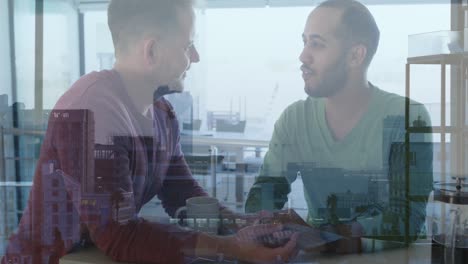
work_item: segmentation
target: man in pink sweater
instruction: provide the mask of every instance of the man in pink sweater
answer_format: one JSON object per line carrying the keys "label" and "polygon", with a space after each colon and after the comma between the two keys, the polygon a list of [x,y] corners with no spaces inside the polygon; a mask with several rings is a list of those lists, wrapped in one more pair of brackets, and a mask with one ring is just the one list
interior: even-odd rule
{"label": "man in pink sweater", "polygon": [[[112,0],[108,10],[108,23],[111,31],[116,53],[116,62],[112,70],[90,73],[79,79],[58,101],[51,116],[35,174],[34,182],[29,201],[16,234],[12,236],[2,263],[57,263],[59,258],[88,239],[104,253],[117,261],[144,263],[182,263],[197,257],[216,257],[222,255],[227,258],[266,263],[291,259],[298,234],[293,234],[286,245],[273,249],[264,247],[252,237],[280,231],[281,227],[274,225],[259,225],[242,228],[236,235],[221,237],[194,231],[183,230],[174,225],[146,221],[138,217],[138,213],[144,204],[157,195],[167,213],[173,217],[177,209],[185,205],[186,198],[208,195],[193,178],[181,151],[178,123],[171,105],[162,97],[165,93],[182,91],[184,78],[191,64],[199,62],[199,55],[193,43],[194,11],[190,0]],[[66,117],[93,123],[95,128],[87,131],[94,141],[86,150],[72,149],[73,142],[84,142],[84,135],[78,131],[84,124],[79,122],[77,127],[59,125],[54,120],[65,113]],[[95,160],[95,169],[82,160],[81,153],[100,153]],[[102,158],[107,155],[113,159],[109,168]],[[165,87],[156,91],[154,87]]]}

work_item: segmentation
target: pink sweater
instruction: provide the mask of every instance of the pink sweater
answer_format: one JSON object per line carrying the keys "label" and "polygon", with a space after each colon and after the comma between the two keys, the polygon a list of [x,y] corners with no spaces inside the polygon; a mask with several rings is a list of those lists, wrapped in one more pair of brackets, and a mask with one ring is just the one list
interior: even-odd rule
{"label": "pink sweater", "polygon": [[[54,109],[88,109],[93,112],[95,123],[95,144],[108,144],[113,136],[126,136],[118,147],[120,155],[116,164],[121,166],[113,176],[108,176],[110,170],[103,167],[96,161],[96,176],[110,177],[110,183],[100,192],[96,186],[94,195],[101,197],[108,197],[118,192],[122,195],[119,205],[126,206],[126,214],[115,213],[115,204],[93,208],[102,212],[109,212],[110,217],[99,216],[101,220],[94,222],[90,213],[89,204],[96,206],[96,199],[87,199],[82,187],[80,196],[72,195],[72,189],[67,182],[74,181],[83,187],[82,180],[72,174],[77,162],[70,159],[70,149],[63,147],[70,143],[70,135],[57,134],[50,122],[42,147],[27,208],[24,213],[17,232],[11,237],[3,263],[14,260],[29,263],[58,263],[58,259],[80,243],[80,238],[85,230],[98,248],[113,259],[118,261],[144,263],[180,263],[185,260],[181,248],[191,249],[195,247],[197,233],[182,230],[175,226],[145,221],[136,217],[142,206],[157,195],[167,213],[172,217],[179,206],[184,206],[187,198],[207,195],[192,177],[181,150],[178,123],[170,104],[163,97],[154,101],[154,117],[148,118],[139,113],[133,104],[117,72],[113,70],[89,73],[81,78],[59,99]],[[43,165],[53,161],[55,171],[63,172],[61,183],[67,189],[66,194],[51,210],[46,193],[48,187],[44,186],[45,177],[52,177],[57,173],[45,174]],[[50,212],[59,212],[68,206],[67,214],[59,215],[59,219],[50,222]],[[93,177],[95,173],[91,173],[86,177]],[[61,221],[68,223],[60,225]]]}

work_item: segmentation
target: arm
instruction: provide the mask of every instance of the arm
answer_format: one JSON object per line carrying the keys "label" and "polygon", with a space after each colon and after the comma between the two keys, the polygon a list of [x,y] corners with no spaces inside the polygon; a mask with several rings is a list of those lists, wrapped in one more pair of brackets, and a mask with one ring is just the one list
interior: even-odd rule
{"label": "arm", "polygon": [[[432,189],[433,179],[433,148],[432,137],[431,133],[421,134],[410,133],[409,145],[405,145],[405,137],[404,124],[398,124],[394,127],[402,128],[394,131],[389,148],[388,159],[389,205],[384,208],[381,213],[369,218],[360,218],[358,220],[364,228],[364,236],[371,238],[373,237],[384,240],[390,240],[400,242],[410,243],[417,239],[419,234],[423,230],[426,214],[426,208],[428,197]],[[417,104],[412,104],[413,109],[417,109],[419,113],[411,112],[410,125],[415,126],[422,123],[429,128],[431,124],[429,116],[423,105]],[[406,179],[406,166],[409,166],[409,172],[408,179]],[[412,123],[413,120],[417,120],[417,122]],[[408,147],[409,153],[406,152]]]}
{"label": "arm", "polygon": [[[270,225],[259,225],[249,226],[242,229],[235,235],[222,237],[208,235],[203,233],[199,234],[197,245],[194,255],[201,257],[210,257],[217,256],[226,259],[231,259],[245,261],[252,263],[274,263],[288,261],[294,257],[297,252],[295,248],[298,235],[293,233],[289,234],[281,231],[283,227],[279,225],[268,224]],[[267,234],[277,235],[283,237],[288,237],[289,241],[283,246],[275,248],[268,248],[264,246],[259,242],[259,238]]]}
{"label": "arm", "polygon": [[411,242],[417,239],[423,227],[425,221],[427,200],[432,188],[433,177],[432,166],[433,147],[431,142],[419,142],[417,143],[410,143],[410,152],[413,159],[410,164],[409,175],[408,197],[406,197],[406,185],[403,171],[405,164],[406,156],[398,157],[405,154],[400,151],[404,144],[396,144],[392,146],[389,159],[390,159],[389,177],[400,175],[402,176],[399,181],[395,180],[389,182],[390,200],[390,205],[383,210],[381,214],[376,215],[371,218],[364,218],[358,219],[365,231],[364,236],[371,237],[380,237],[380,239],[397,241],[402,242]]}
{"label": "arm", "polygon": [[[46,262],[50,259],[58,259],[80,242],[80,224],[87,228],[93,241],[97,247],[115,260],[145,262],[150,262],[154,259],[159,259],[164,262],[170,259],[181,262],[182,254],[178,249],[182,246],[195,247],[196,237],[191,233],[164,227],[158,224],[148,224],[135,219],[129,222],[119,223],[120,217],[114,214],[114,203],[110,199],[114,191],[122,189],[133,196],[121,202],[127,203],[134,215],[136,206],[134,201],[131,174],[129,170],[129,159],[127,155],[118,156],[118,162],[112,163],[111,168],[102,170],[98,167],[96,171],[103,180],[103,183],[94,182],[95,178],[91,165],[86,163],[81,157],[85,151],[90,151],[88,147],[73,143],[74,140],[81,142],[79,138],[82,135],[79,130],[75,133],[68,129],[62,129],[69,126],[57,126],[50,122],[45,140],[42,146],[40,158],[35,172],[34,183],[30,196],[28,206],[21,220],[19,231],[12,239],[7,254],[7,258],[19,254],[32,258],[33,262],[41,263]],[[164,248],[166,244],[171,244],[171,249]],[[148,244],[158,249],[148,249]],[[125,148],[121,153],[127,153]],[[97,188],[101,184],[104,188]],[[94,183],[89,186],[85,183]],[[118,169],[114,167],[117,163]]]}
{"label": "arm", "polygon": [[192,176],[191,172],[182,154],[173,158],[170,165],[160,193],[158,194],[158,198],[160,199],[165,210],[170,216],[174,216],[176,209],[185,205],[185,201],[189,198],[199,196],[208,196],[208,195]]}
{"label": "arm", "polygon": [[[223,258],[247,261],[255,263],[270,263],[276,261],[279,255],[284,261],[289,259],[295,254],[295,245],[297,237],[293,236],[285,246],[273,249],[267,248],[258,243],[250,236],[259,236],[263,234],[279,231],[280,227],[274,227],[262,228],[262,226],[251,226],[242,229],[235,235],[219,237],[203,233],[196,233],[196,243],[190,238],[189,243],[179,244],[177,248],[186,256],[201,257],[205,257],[214,259],[222,254]],[[160,197],[165,207],[169,214],[173,214],[178,207],[185,205],[185,199],[195,196],[208,195],[198,185],[193,178],[181,152],[180,155],[172,162],[166,179]],[[238,217],[237,215],[221,205],[221,214],[225,217],[230,217],[234,218]],[[166,240],[163,237],[161,241]],[[167,250],[172,249],[169,246]],[[161,263],[166,263],[162,260]]]}
{"label": "arm", "polygon": [[[179,124],[174,114],[174,116],[170,119],[172,134],[174,139],[172,143],[173,147],[173,151],[171,159],[169,163],[168,170],[158,197],[162,202],[162,204],[168,214],[173,217],[177,209],[185,205],[188,198],[199,196],[209,196],[193,177],[192,173],[187,163],[181,148]],[[172,109],[170,103],[164,100],[167,108]],[[220,210],[225,210],[225,207],[221,206]]]}
{"label": "arm", "polygon": [[[362,237],[362,250],[367,251],[379,250],[394,247],[400,247],[416,240],[423,229],[425,220],[427,199],[432,189],[433,174],[432,167],[433,148],[430,134],[420,135],[412,135],[409,146],[404,143],[404,124],[395,124],[395,128],[392,134],[386,158],[389,165],[386,171],[388,179],[388,201],[383,200],[378,203],[367,207],[354,221],[326,227],[342,236],[354,238],[349,241]],[[346,243],[342,241],[334,244],[335,248],[332,250],[348,253],[360,247],[357,239],[354,244]],[[409,163],[409,180],[407,184],[405,169]],[[406,155],[406,146],[408,146],[410,155]]]}
{"label": "arm", "polygon": [[[174,137],[173,148],[174,149],[172,157],[170,161],[167,173],[161,191],[158,195],[158,197],[161,201],[165,210],[170,216],[174,216],[176,210],[185,205],[187,199],[192,197],[201,196],[209,196],[193,177],[192,173],[187,163],[181,148],[179,124],[175,116],[170,121],[172,124],[172,129]],[[223,218],[237,218],[236,214],[220,204],[220,210]],[[169,102],[164,101],[169,109],[173,109]]]}
{"label": "arm", "polygon": [[245,209],[246,213],[252,213],[257,212],[263,210],[277,210],[282,209],[287,201],[287,196],[291,190],[290,185],[284,177],[279,177],[259,176],[250,190],[246,202]]}
{"label": "arm", "polygon": [[[185,256],[182,248],[195,248],[197,237],[196,233],[180,229],[176,226],[154,222],[150,222],[136,217],[135,210],[138,206],[134,196],[134,182],[131,178],[132,173],[129,170],[129,165],[131,156],[125,155],[119,155],[117,163],[119,166],[117,179],[119,180],[118,190],[123,190],[131,195],[124,197],[116,203],[113,199],[116,189],[106,190],[106,194],[110,195],[111,201],[111,214],[108,221],[100,224],[92,223],[88,223],[87,226],[92,240],[99,249],[114,260],[119,261],[143,263],[183,263]],[[91,212],[81,210],[81,216],[82,222],[87,223],[86,220]],[[123,147],[119,152],[124,154],[128,148]],[[130,220],[127,215],[129,207],[133,212],[130,215]],[[96,167],[96,171],[102,171],[102,170]],[[107,175],[104,171],[100,175]],[[121,208],[116,208],[117,204]]]}
{"label": "arm", "polygon": [[288,175],[287,167],[289,162],[295,162],[294,154],[291,148],[292,144],[289,140],[291,139],[287,126],[286,119],[287,112],[284,112],[276,123],[272,138],[269,145],[269,149],[266,155],[258,177],[250,190],[246,200],[245,211],[248,213],[256,212],[262,210],[273,210],[282,209],[284,205],[288,200],[287,196],[291,191],[290,184],[296,179],[296,175]]}
{"label": "arm", "polygon": [[[131,225],[131,228],[126,227],[122,228],[115,226],[106,229],[106,232],[115,232],[112,234],[98,233],[105,238],[99,238],[100,243],[111,243],[111,241],[101,241],[107,239],[123,239],[131,241],[143,239],[145,243],[137,247],[137,249],[124,249],[111,255],[114,260],[142,263],[184,263],[185,257],[202,257],[215,259],[221,255],[226,259],[230,259],[247,261],[255,263],[272,263],[276,261],[279,255],[283,260],[287,260],[294,256],[297,236],[293,234],[287,244],[282,247],[272,249],[264,247],[260,243],[256,242],[255,238],[264,234],[279,232],[282,227],[269,225],[253,226],[247,227],[241,230],[235,235],[222,237],[201,233],[182,231],[174,226],[152,223],[144,221],[140,223]],[[154,250],[164,252],[164,254],[158,254]],[[139,229],[144,229],[145,235]],[[160,237],[156,240],[153,238]]]}

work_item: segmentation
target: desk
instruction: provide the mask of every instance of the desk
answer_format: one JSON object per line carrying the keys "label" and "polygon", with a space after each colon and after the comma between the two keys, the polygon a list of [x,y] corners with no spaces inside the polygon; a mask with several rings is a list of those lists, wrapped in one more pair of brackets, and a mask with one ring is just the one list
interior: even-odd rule
{"label": "desk", "polygon": [[327,256],[323,255],[314,255],[310,254],[306,255],[300,254],[293,263],[305,263],[334,264],[338,263],[355,264],[372,264],[376,263],[381,264],[420,264],[432,264],[431,255],[431,244],[415,244],[407,248],[391,249],[373,253],[338,255],[331,255]]}
{"label": "desk", "polygon": [[[207,147],[221,149],[231,150],[236,153],[236,162],[241,163],[243,162],[243,152],[245,147],[254,147],[257,155],[259,155],[261,148],[268,148],[271,135],[257,135],[240,133],[224,132],[209,132],[205,133],[196,131],[197,132],[191,132],[187,134],[181,134],[181,144],[190,144],[195,149],[198,147]],[[201,151],[194,150],[193,152],[196,153]],[[207,153],[202,150],[201,153]]]}
{"label": "desk", "polygon": [[[251,134],[228,132],[215,132],[209,131],[205,132],[201,131],[181,131],[181,145],[190,145],[190,151],[193,153],[184,153],[187,155],[206,155],[217,156],[219,152],[226,152],[227,156],[225,157],[224,162],[230,169],[235,170],[237,165],[245,163],[244,156],[244,151],[246,147],[251,147],[255,149],[255,157],[260,158],[261,150],[268,148],[271,135]],[[210,171],[211,180],[210,184],[204,187],[212,190],[211,195],[216,198],[217,194],[217,178],[215,166],[215,159],[211,159],[211,173]],[[239,205],[243,205],[243,188],[244,182],[242,176],[236,177],[236,201]],[[229,153],[235,153],[235,160],[231,162]]]}
{"label": "desk", "polygon": [[94,263],[105,264],[109,264],[118,263],[113,261],[108,257],[106,256],[96,248],[92,247],[87,249],[82,249],[77,252],[71,253],[67,255],[60,259],[59,263],[62,264],[89,264]]}
{"label": "desk", "polygon": [[193,140],[193,145],[201,145],[234,147],[268,147],[269,141],[272,135],[255,135],[242,133],[226,132],[217,132],[207,131],[209,132],[197,131],[193,132],[181,131],[181,138],[183,143],[185,138],[185,140]]}
{"label": "desk", "polygon": [[[326,256],[318,254],[310,254],[300,253],[297,258],[290,263],[318,263],[323,264],[340,263],[353,264],[351,263],[361,264],[387,263],[392,264],[396,263],[401,264],[407,263],[426,264],[431,264],[431,246],[428,244],[414,244],[408,248],[404,248],[389,250],[373,253],[342,255],[334,255]],[[95,248],[91,248],[75,253],[69,254],[60,260],[60,264],[84,264],[97,263],[110,264],[115,263]]]}

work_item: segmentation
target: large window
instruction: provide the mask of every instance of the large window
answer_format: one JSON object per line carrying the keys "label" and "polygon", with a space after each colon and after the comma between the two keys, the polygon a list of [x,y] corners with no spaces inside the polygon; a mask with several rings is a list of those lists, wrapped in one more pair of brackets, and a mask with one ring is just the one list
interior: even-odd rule
{"label": "large window", "polygon": [[[77,80],[79,76],[78,45],[78,24],[77,11],[70,1],[44,1],[43,32],[39,33],[44,35],[43,50],[37,51],[43,55],[43,77],[42,81],[43,89],[43,105],[36,107],[52,108],[59,96],[65,92],[73,82]],[[35,78],[36,56],[36,2],[28,0],[21,0],[19,1],[13,1],[14,5],[14,31],[16,56],[15,64],[16,68],[17,92],[16,102],[24,104],[26,109],[31,109],[35,107],[35,88],[37,85]]]}
{"label": "large window", "polygon": [[[289,8],[223,9],[211,9],[206,11],[202,18],[206,20],[206,35],[199,38],[203,43],[203,51],[200,65],[205,64],[207,79],[205,105],[206,110],[230,110],[230,102],[234,101],[237,109],[238,98],[247,98],[247,122],[247,126],[254,126],[252,121],[258,119],[264,124],[266,134],[271,133],[272,125],[286,106],[295,101],[306,97],[299,69],[300,65],[298,58],[302,48],[301,36],[307,16],[313,7],[295,7]],[[378,51],[370,68],[368,79],[382,89],[402,95],[405,93],[405,66],[408,53],[408,35],[425,32],[450,29],[450,4],[427,5],[373,5],[369,6],[381,30],[381,39]],[[416,99],[425,104],[439,103],[437,68],[431,69],[434,74],[423,74],[424,80],[418,81],[412,92]],[[435,107],[432,118],[439,119]]]}
{"label": "large window", "polygon": [[[306,97],[299,68],[300,64],[298,57],[302,49],[301,35],[309,12],[315,7],[302,5],[301,7],[229,8],[199,9],[197,13],[197,33],[196,42],[201,58],[200,63],[192,66],[186,86],[194,98],[194,115],[202,120],[202,129],[207,129],[207,113],[220,111],[240,114],[241,118],[247,118],[246,133],[258,138],[269,139],[275,121],[286,107],[293,102]],[[376,55],[369,71],[369,80],[381,89],[403,95],[405,91],[405,66],[408,55],[408,36],[413,34],[450,29],[450,4],[439,4],[397,5],[391,4],[373,5],[369,6],[381,30],[381,41]],[[112,67],[114,61],[111,37],[107,27],[106,11],[93,11],[85,13],[86,72]],[[413,74],[417,77],[422,75],[425,79],[413,81],[417,84],[412,91],[413,98],[426,105],[435,124],[440,123],[438,86],[440,82],[437,68],[421,67]]]}
{"label": "large window", "polygon": [[[302,35],[307,16],[315,6],[291,6],[288,1],[273,0],[264,2],[283,3],[281,7],[259,5],[265,1],[255,1],[255,8],[248,4],[253,2],[238,0],[240,4],[233,8],[210,5],[196,8],[196,31],[195,44],[200,54],[200,63],[192,65],[186,80],[186,89],[191,96],[171,95],[170,99],[176,108],[192,104],[189,115],[181,115],[181,123],[201,120],[201,134],[212,141],[202,146],[204,154],[209,154],[205,145],[223,144],[224,139],[217,141],[214,118],[245,121],[245,126],[229,134],[229,139],[250,141],[248,146],[240,144],[218,149],[225,158],[224,163],[208,173],[220,172],[213,182],[205,175],[197,178],[202,186],[210,190],[218,188],[217,197],[236,210],[242,210],[244,199],[258,173],[276,121],[287,106],[306,97],[301,76],[299,56],[303,48]],[[7,58],[0,61],[0,125],[3,144],[0,176],[0,258],[4,252],[6,238],[15,229],[26,205],[47,122],[47,110],[38,119],[36,110],[51,109],[60,97],[80,77],[80,67],[87,73],[112,68],[115,61],[114,50],[104,7],[97,10],[83,10],[83,40],[79,34],[79,12],[76,0],[56,0],[44,1],[43,27],[38,29],[43,36],[43,49],[37,50],[36,0],[0,0],[0,35],[9,37],[0,41],[0,58]],[[405,96],[405,67],[408,55],[408,35],[451,29],[451,3],[425,4],[396,4],[391,0],[386,0],[387,4],[368,5],[381,31],[380,45],[369,70],[368,79],[382,90]],[[429,111],[433,125],[440,125],[440,68],[433,66],[418,66],[412,70],[412,98],[424,104]],[[302,181],[295,181],[289,199],[289,206],[299,210],[302,215],[307,213]],[[154,216],[166,215],[159,204],[154,202],[144,209]],[[43,57],[42,77],[37,76],[37,57]],[[9,25],[13,28],[14,46],[10,48]],[[434,163],[441,163],[441,155],[436,148]],[[187,160],[197,162],[199,157],[188,155]],[[181,126],[190,137],[196,134]],[[446,103],[450,104],[451,94],[449,88]],[[80,42],[84,44],[83,54],[80,54]],[[206,174],[208,170],[204,162],[202,171]],[[42,100],[37,100],[38,92],[42,93]],[[447,74],[447,84],[453,75]],[[436,134],[433,141],[441,141]],[[8,2],[13,12],[9,15]],[[52,207],[54,213],[61,209]],[[413,155],[412,162],[419,160]],[[13,133],[11,128],[20,128]],[[212,1],[220,3],[232,1]],[[18,107],[12,109],[14,102]]]}
{"label": "large window", "polygon": [[27,0],[23,0],[21,1],[14,1],[14,24],[15,52],[15,61],[16,75],[12,78],[16,78],[17,86],[16,90],[17,97],[15,102],[22,103],[29,109],[34,108],[35,83],[35,7],[36,9],[35,1]]}
{"label": "large window", "polygon": [[[47,125],[47,112],[40,109],[51,109],[59,98],[79,76],[78,21],[77,10],[72,1],[62,1],[58,0],[42,1],[44,6],[38,9],[39,1],[27,0],[9,1],[5,0],[0,2],[0,30],[2,38],[0,42],[0,52],[2,59],[0,63],[0,134],[1,138],[0,173],[0,256],[5,248],[5,240],[16,228],[27,202],[43,138],[42,134]],[[15,45],[10,47],[10,40]],[[9,32],[13,32],[12,39]]]}
{"label": "large window", "polygon": [[[266,141],[270,139],[274,124],[283,110],[293,102],[306,98],[301,77],[299,56],[302,50],[302,41],[301,37],[307,17],[314,6],[291,7],[217,8],[197,9],[196,32],[196,45],[201,57],[200,63],[192,65],[186,83],[186,89],[191,93],[193,100],[193,118],[201,120],[201,130],[205,132],[213,128],[213,121],[209,119],[218,114],[247,121],[244,133],[234,133],[231,137],[260,139]],[[408,35],[450,29],[451,6],[447,0],[447,4],[377,4],[368,6],[376,20],[381,32],[379,48],[370,67],[368,79],[380,89],[405,96],[405,66],[408,55]],[[85,12],[85,52],[86,72],[111,68],[114,61],[112,40],[108,30],[106,12],[101,10]],[[424,104],[430,113],[433,125],[440,125],[440,68],[433,66],[418,66],[412,70],[411,98]],[[231,158],[237,153],[222,153]],[[434,141],[440,141],[439,136],[434,134]],[[252,156],[251,150],[243,155]],[[298,186],[296,191],[300,192],[302,187]],[[446,97],[449,104],[450,92]],[[447,84],[451,80],[448,73]],[[170,98],[177,100],[177,95]]]}
{"label": "large window", "polygon": [[59,98],[70,86],[74,82],[79,78],[79,56],[78,13],[75,6],[72,5],[70,1],[45,1],[44,32],[44,78],[43,85],[44,89],[43,94],[44,96],[43,109],[51,109]]}

